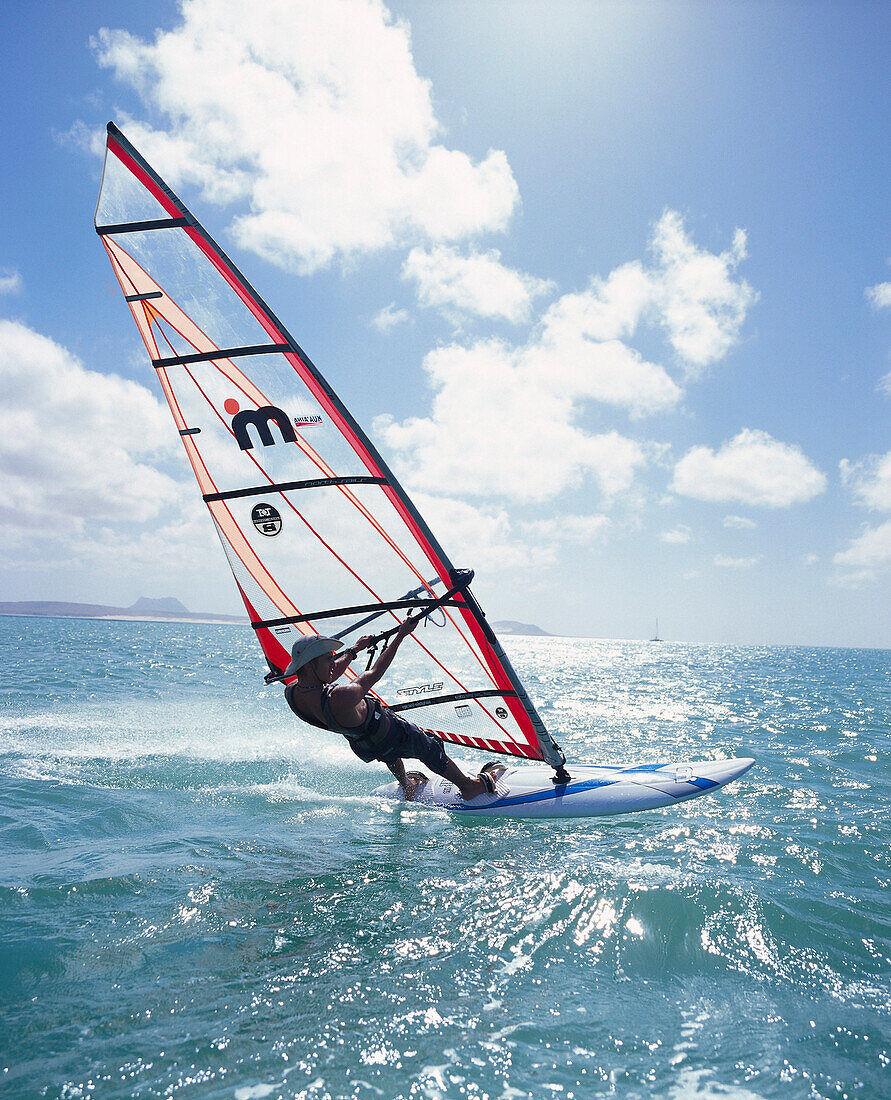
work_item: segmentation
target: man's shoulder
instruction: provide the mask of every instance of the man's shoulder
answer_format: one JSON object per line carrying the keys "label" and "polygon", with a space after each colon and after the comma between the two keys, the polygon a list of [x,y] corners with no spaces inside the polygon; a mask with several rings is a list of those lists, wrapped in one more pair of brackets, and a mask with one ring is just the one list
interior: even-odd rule
{"label": "man's shoulder", "polygon": [[355,694],[356,691],[361,689],[359,684],[354,681],[353,682],[331,686],[323,689],[323,697],[326,696],[329,698],[336,696],[342,697],[348,694]]}
{"label": "man's shoulder", "polygon": [[357,681],[344,684],[340,684],[327,688],[323,697],[336,704],[356,706],[365,695],[365,691],[362,685]]}

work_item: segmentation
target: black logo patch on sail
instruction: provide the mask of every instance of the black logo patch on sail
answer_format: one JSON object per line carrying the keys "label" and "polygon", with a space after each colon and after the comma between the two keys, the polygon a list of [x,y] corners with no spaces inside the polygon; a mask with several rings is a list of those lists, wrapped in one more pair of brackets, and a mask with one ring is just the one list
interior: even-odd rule
{"label": "black logo patch on sail", "polygon": [[257,503],[251,511],[251,519],[254,526],[261,534],[271,537],[276,535],[281,531],[282,525],[281,515],[275,507],[267,503]]}
{"label": "black logo patch on sail", "polygon": [[506,708],[500,706],[495,709],[495,713],[498,718],[502,719],[506,719],[508,716],[508,712]]}
{"label": "black logo patch on sail", "polygon": [[276,424],[281,439],[285,442],[295,443],[297,438],[289,417],[284,411],[274,406],[267,406],[239,411],[239,403],[235,398],[229,398],[224,403],[224,410],[233,417],[231,424],[233,434],[241,450],[250,450],[255,446],[248,429],[253,426],[263,446],[273,446],[277,441],[269,425]]}

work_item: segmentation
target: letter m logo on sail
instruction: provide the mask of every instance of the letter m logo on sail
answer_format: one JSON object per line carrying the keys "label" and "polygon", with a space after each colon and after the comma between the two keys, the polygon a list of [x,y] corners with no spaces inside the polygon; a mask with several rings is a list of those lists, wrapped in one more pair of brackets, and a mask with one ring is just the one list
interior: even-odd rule
{"label": "letter m logo on sail", "polygon": [[232,418],[232,430],[241,450],[253,449],[254,444],[248,430],[251,425],[256,429],[262,446],[271,446],[277,442],[270,428],[270,423],[274,422],[278,427],[284,442],[296,443],[296,434],[287,414],[279,408],[272,406],[266,406],[253,410],[240,411]]}

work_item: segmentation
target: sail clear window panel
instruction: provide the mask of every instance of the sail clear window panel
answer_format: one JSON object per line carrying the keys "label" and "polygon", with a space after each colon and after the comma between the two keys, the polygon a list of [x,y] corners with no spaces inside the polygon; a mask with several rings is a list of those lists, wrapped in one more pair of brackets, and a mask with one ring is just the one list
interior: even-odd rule
{"label": "sail clear window panel", "polygon": [[[161,290],[201,328],[215,347],[223,348],[271,343],[270,337],[236,293],[181,227],[110,235],[111,240],[130,256]],[[152,288],[147,284],[140,287],[138,271],[134,277],[137,293]]]}
{"label": "sail clear window panel", "polygon": [[[501,746],[506,742],[518,746],[525,745],[525,740],[512,720],[496,725],[481,706],[468,707],[469,714],[458,714],[458,703],[432,704],[399,713],[399,716],[421,727],[443,735],[448,740],[464,744],[471,743],[475,747],[486,748],[494,752],[502,751]],[[481,701],[492,710],[499,702],[490,699]]]}
{"label": "sail clear window panel", "polygon": [[[153,317],[151,322],[158,351],[158,358],[164,359],[176,356],[184,356],[196,353],[196,348],[189,338],[178,331],[173,325],[163,318]],[[200,350],[210,350],[208,347]]]}
{"label": "sail clear window panel", "polygon": [[[272,583],[262,570],[257,568],[255,562],[245,563],[236,551],[236,547],[229,540],[218,524],[218,532],[233,574],[241,589],[259,619],[264,621],[298,614],[303,609],[291,602],[281,588]],[[311,624],[296,627],[296,632],[290,641],[281,641],[282,647],[288,650],[299,633],[309,634],[314,632]],[[280,640],[284,635],[275,635]]]}
{"label": "sail clear window panel", "polygon": [[[295,431],[298,439],[293,443],[282,442],[280,427],[271,419],[266,429],[278,445],[268,446],[253,446],[246,450],[241,450],[228,424],[229,417],[220,418],[213,409],[210,413],[194,406],[203,403],[203,399],[193,400],[176,401],[188,427],[200,427],[200,432],[191,436],[191,441],[200,453],[215,486],[214,492],[230,492],[264,485],[323,480],[336,476],[370,477],[369,472],[342,440],[317,428]],[[251,442],[256,441],[260,430],[249,423],[244,430]]]}
{"label": "sail clear window panel", "polygon": [[168,212],[116,156],[108,154],[105,159],[102,182],[95,215],[96,226],[112,225],[140,221],[148,221],[171,217]]}
{"label": "sail clear window panel", "polygon": [[[275,578],[291,602],[305,614],[400,600],[419,586],[423,563],[412,573],[388,546],[386,557],[367,535],[361,537],[367,526],[343,521],[339,528],[334,516],[346,521],[349,513],[344,509],[325,508],[319,503],[315,509],[303,509],[299,514],[277,503],[273,504],[281,519],[280,533],[267,536],[257,529],[252,517],[253,508],[271,503],[265,497],[234,500],[214,505],[214,514],[231,543],[247,548],[247,563],[258,562]],[[421,633],[442,643],[453,629],[450,619],[458,623],[462,633],[469,637],[469,631],[457,607],[447,609],[446,627],[421,627]],[[358,612],[350,619],[321,618],[314,624],[321,633],[330,633],[336,623],[338,630],[346,629],[368,613]],[[389,612],[382,615],[367,632],[374,633],[393,625],[396,621]],[[287,495],[330,499],[336,490],[327,489]],[[309,524],[312,511],[317,525],[328,519],[323,527]],[[400,610],[400,619],[408,612]],[[441,623],[443,614],[435,616]]]}
{"label": "sail clear window panel", "polygon": [[[344,634],[348,645],[364,633],[376,634],[397,624],[407,611],[383,612],[370,622],[361,625],[371,612],[359,612],[332,617],[321,613],[342,607],[375,604],[375,599],[352,578],[346,584],[343,567],[319,557],[310,538],[287,537],[285,522],[279,535],[264,538],[240,512],[237,531],[245,537],[241,545],[227,534],[234,530],[228,517],[220,526],[229,547],[229,559],[236,577],[261,620],[266,621],[297,614],[306,615],[318,612],[320,616],[295,629],[300,633],[317,632],[330,637]],[[420,625],[400,650],[398,665],[387,675],[400,687],[417,683],[429,686],[430,695],[494,689],[495,682],[483,659],[477,643],[459,608],[449,607],[446,616],[436,616],[446,626]],[[397,599],[418,585],[416,580],[403,575],[385,591],[384,598]],[[287,650],[296,638],[296,633],[280,643]],[[376,554],[361,555],[360,567]],[[245,545],[257,554],[244,553]]]}
{"label": "sail clear window panel", "polygon": [[[432,567],[379,485],[352,485],[343,487],[331,486],[221,501],[244,537],[274,576],[283,577],[298,591],[303,605],[308,610],[362,605],[374,600],[390,601],[399,599],[431,578]],[[255,524],[254,510],[258,503],[271,503],[282,517],[279,533],[267,537]],[[296,576],[295,565],[299,565],[300,575]]]}
{"label": "sail clear window panel", "polygon": [[[489,675],[477,659],[478,652],[472,640],[468,646],[468,632],[462,622],[463,638],[451,624],[441,629],[419,625],[411,636],[403,642],[397,656],[380,685],[390,704],[423,701],[427,703],[440,696],[496,690]],[[475,712],[482,706],[493,710],[502,703],[497,697],[488,697],[478,702],[466,701]],[[412,708],[405,712],[405,717],[414,721],[411,715],[421,708]],[[449,704],[451,714],[457,717],[453,705]]]}
{"label": "sail clear window panel", "polygon": [[[201,429],[192,438],[219,492],[272,482],[276,483],[336,476],[369,476],[369,471],[326,412],[305,387],[287,360],[280,353],[212,363],[195,363],[164,368],[165,377],[187,427]],[[272,419],[251,423],[249,416],[243,427],[250,446],[243,450],[234,433],[234,419],[238,412],[249,414],[262,403],[282,411],[297,442],[287,442],[280,426]],[[250,381],[242,377],[242,371],[250,371]],[[261,432],[269,426],[265,444]]]}

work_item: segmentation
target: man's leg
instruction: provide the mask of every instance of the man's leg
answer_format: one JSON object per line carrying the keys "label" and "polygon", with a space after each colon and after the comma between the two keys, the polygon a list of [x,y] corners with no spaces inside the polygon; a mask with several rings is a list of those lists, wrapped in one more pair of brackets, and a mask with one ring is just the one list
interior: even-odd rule
{"label": "man's leg", "polygon": [[[466,801],[488,792],[488,787],[484,780],[467,776],[446,754],[442,742],[404,719],[391,715],[391,723],[396,725],[400,738],[400,752],[405,756],[419,760],[434,772],[451,782],[459,789],[462,798]],[[394,774],[406,790],[402,780],[397,772],[388,762]],[[402,767],[401,759],[397,762]],[[412,796],[406,793],[407,799]]]}
{"label": "man's leg", "polygon": [[467,801],[487,792],[487,787],[483,780],[469,778],[450,758],[446,757],[446,767],[441,773],[443,777],[454,783],[460,791],[463,799]]}

